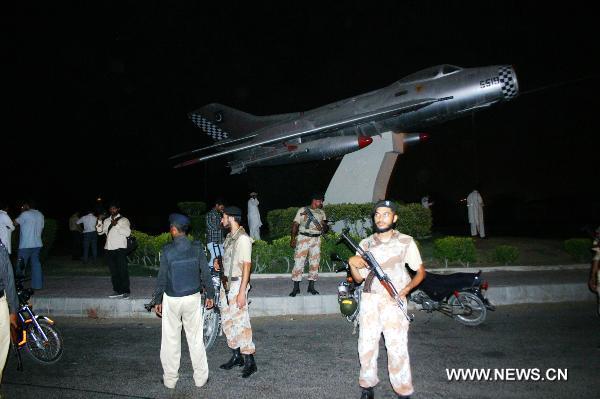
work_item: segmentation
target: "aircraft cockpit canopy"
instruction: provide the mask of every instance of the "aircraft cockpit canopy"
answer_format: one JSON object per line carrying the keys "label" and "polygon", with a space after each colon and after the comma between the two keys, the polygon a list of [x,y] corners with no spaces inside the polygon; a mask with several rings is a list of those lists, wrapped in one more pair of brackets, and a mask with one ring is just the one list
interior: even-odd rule
{"label": "aircraft cockpit canopy", "polygon": [[408,83],[437,78],[454,73],[463,69],[459,67],[452,65],[444,64],[424,69],[407,76],[398,81],[401,83]]}

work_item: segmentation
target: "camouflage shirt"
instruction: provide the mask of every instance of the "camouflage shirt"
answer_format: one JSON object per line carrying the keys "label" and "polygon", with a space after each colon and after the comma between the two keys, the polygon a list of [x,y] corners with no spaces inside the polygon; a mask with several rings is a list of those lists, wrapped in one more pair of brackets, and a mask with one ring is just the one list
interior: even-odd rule
{"label": "camouflage shirt", "polygon": [[[390,278],[392,282],[399,292],[412,280],[405,266],[406,263],[412,270],[416,271],[420,268],[422,261],[417,245],[412,237],[394,230],[392,236],[389,241],[385,242],[379,240],[376,233],[362,240],[359,245],[363,249],[371,252],[384,271]],[[377,278],[374,278],[371,288],[371,293],[385,293],[387,296],[387,292],[380,283]],[[370,271],[363,267],[359,272],[362,277],[366,278]]]}
{"label": "camouflage shirt", "polygon": [[224,276],[241,277],[243,270],[243,264],[246,262],[251,262],[251,256],[253,239],[246,233],[243,227],[239,227],[234,234],[229,233],[226,238],[224,244],[223,264],[224,268]]}
{"label": "camouflage shirt", "polygon": [[299,208],[294,219],[294,222],[299,224],[299,233],[315,234],[319,234],[322,232],[317,229],[315,223],[313,222],[310,223],[308,228],[306,227],[308,222],[308,214],[306,213],[306,209],[310,210],[317,222],[322,223],[326,218],[325,212],[321,208],[313,209],[309,207],[305,207]]}

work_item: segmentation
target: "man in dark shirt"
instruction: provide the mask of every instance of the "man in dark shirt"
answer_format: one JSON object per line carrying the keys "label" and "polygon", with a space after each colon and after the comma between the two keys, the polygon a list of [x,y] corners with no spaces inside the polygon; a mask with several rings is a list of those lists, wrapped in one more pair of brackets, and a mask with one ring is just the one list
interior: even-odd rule
{"label": "man in dark shirt", "polygon": [[17,328],[17,320],[16,313],[18,310],[18,299],[16,291],[12,266],[7,249],[4,244],[0,240],[0,330],[0,382],[10,346],[10,327]]}
{"label": "man in dark shirt", "polygon": [[193,377],[197,387],[203,386],[208,378],[208,367],[203,339],[203,308],[201,302],[201,288],[206,289],[206,308],[213,308],[214,289],[202,244],[198,242],[190,242],[187,236],[190,224],[189,218],[180,214],[171,214],[169,218],[171,235],[174,241],[163,247],[157,286],[154,297],[157,304],[155,308],[156,314],[162,317],[161,361],[163,368],[163,383],[168,388],[174,389],[179,377],[178,371],[180,363],[181,347],[181,327],[184,326],[194,373]]}

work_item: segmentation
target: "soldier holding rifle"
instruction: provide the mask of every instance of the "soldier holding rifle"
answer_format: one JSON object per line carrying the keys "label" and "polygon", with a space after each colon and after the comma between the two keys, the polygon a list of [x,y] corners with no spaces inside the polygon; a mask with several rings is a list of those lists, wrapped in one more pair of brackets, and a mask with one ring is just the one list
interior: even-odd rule
{"label": "soldier holding rifle", "polygon": [[[362,250],[370,252],[388,277],[392,287],[397,287],[397,298],[393,298],[390,294],[389,284],[381,283],[363,256],[357,255],[349,258],[352,276],[357,283],[365,282],[361,298],[359,322],[360,326],[358,345],[360,368],[359,384],[362,389],[361,399],[374,399],[374,388],[379,381],[377,375],[377,365],[380,336],[383,331],[388,357],[388,371],[392,387],[399,398],[409,398],[413,392],[413,388],[407,343],[409,321],[405,314],[406,308],[400,310],[399,303],[406,305],[406,296],[410,291],[421,283],[425,276],[425,271],[418,248],[413,238],[394,229],[398,216],[395,203],[388,200],[376,202],[373,209],[374,234],[361,241],[359,245]],[[406,269],[405,263],[416,273],[412,279]]]}
{"label": "soldier holding rifle", "polygon": [[292,271],[292,279],[294,286],[292,292],[288,295],[294,297],[300,292],[300,284],[306,260],[308,256],[309,272],[308,276],[309,284],[307,291],[313,295],[320,294],[315,290],[314,285],[318,277],[318,273],[320,262],[320,256],[321,236],[327,232],[328,226],[325,213],[322,209],[323,205],[323,194],[316,193],[311,196],[311,205],[298,209],[292,225],[291,238],[290,246],[295,249],[294,258],[294,267]]}
{"label": "soldier holding rifle", "polygon": [[[251,255],[253,239],[249,236],[241,225],[242,213],[241,209],[235,206],[227,206],[223,211],[222,225],[230,231],[224,242],[223,263],[223,270],[226,280],[221,286],[220,303],[223,330],[227,338],[227,343],[232,352],[230,360],[220,366],[221,369],[230,370],[235,366],[244,367],[242,371],[242,378],[247,378],[258,370],[254,359],[255,347],[252,337],[252,331],[248,309],[248,293],[250,289]],[[220,264],[215,260],[214,266],[217,271],[221,269]]]}

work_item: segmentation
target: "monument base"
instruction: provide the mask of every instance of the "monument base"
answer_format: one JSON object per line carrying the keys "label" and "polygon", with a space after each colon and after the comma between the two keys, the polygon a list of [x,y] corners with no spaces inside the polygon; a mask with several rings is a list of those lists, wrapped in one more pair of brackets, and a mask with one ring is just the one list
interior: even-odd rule
{"label": "monument base", "polygon": [[403,153],[404,133],[386,132],[377,136],[373,136],[373,141],[367,148],[345,155],[331,180],[325,194],[325,203],[330,204],[375,202],[386,197],[387,189],[398,155]]}

